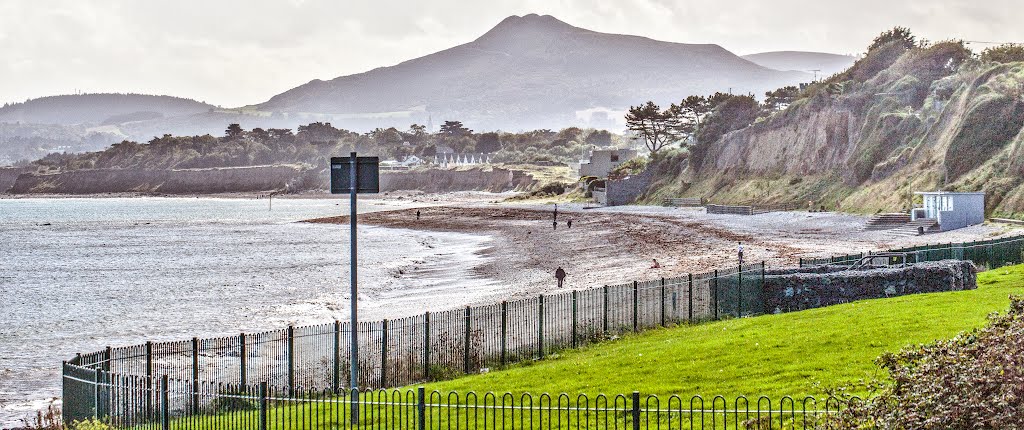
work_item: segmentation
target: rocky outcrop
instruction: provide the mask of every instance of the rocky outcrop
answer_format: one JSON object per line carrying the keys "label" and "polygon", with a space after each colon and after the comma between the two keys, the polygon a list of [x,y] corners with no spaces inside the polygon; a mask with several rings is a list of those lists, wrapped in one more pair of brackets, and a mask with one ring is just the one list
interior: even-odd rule
{"label": "rocky outcrop", "polygon": [[224,168],[160,170],[132,169],[102,169],[80,170],[51,174],[26,173],[19,175],[10,190],[11,194],[43,193],[66,194],[132,193],[190,194],[236,192],[279,191],[301,187],[308,169],[299,165],[269,165],[259,166]]}
{"label": "rocky outcrop", "polygon": [[11,189],[18,177],[35,169],[31,168],[4,167],[0,169],[0,193],[4,193]]}

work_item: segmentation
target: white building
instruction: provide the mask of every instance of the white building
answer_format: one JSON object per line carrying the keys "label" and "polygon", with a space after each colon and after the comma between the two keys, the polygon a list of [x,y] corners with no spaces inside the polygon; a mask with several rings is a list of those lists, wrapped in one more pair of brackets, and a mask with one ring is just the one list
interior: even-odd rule
{"label": "white building", "polygon": [[923,207],[913,209],[911,215],[912,221],[923,219],[935,219],[940,231],[946,231],[983,223],[985,219],[985,194],[981,192],[969,192],[963,193],[938,191],[936,192],[915,192],[916,195],[921,195],[923,199]]}
{"label": "white building", "polygon": [[593,150],[589,160],[582,160],[579,169],[580,177],[591,176],[599,178],[605,178],[617,166],[636,157],[637,151],[630,149],[602,149],[602,150]]}

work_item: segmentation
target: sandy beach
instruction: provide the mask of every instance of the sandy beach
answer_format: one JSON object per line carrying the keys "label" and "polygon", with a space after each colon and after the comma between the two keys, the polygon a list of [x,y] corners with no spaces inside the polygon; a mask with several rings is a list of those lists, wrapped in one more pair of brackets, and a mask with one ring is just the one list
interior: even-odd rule
{"label": "sandy beach", "polygon": [[[563,289],[583,289],[602,285],[709,271],[737,265],[737,244],[743,243],[746,262],[763,262],[772,267],[795,266],[800,258],[882,250],[916,244],[978,240],[1009,233],[1010,228],[1000,225],[983,225],[955,231],[916,237],[899,237],[885,231],[863,231],[867,217],[836,213],[781,212],[750,216],[708,215],[700,208],[671,208],[644,206],[597,208],[584,204],[560,204],[558,210],[558,227],[553,229],[554,207],[551,203],[466,203],[376,212],[360,216],[359,223],[397,228],[481,234],[493,238],[485,251],[490,261],[474,269],[480,278],[492,279],[506,286],[506,297],[530,295],[557,290],[554,273],[558,266],[564,268],[568,275]],[[347,216],[310,220],[321,223],[348,223]],[[660,268],[652,268],[654,258],[658,261]]]}

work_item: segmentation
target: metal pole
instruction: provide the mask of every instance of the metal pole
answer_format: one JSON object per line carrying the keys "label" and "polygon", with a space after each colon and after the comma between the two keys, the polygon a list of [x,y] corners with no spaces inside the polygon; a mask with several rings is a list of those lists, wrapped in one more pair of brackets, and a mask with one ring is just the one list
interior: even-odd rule
{"label": "metal pole", "polygon": [[572,325],[571,329],[572,343],[572,347],[575,348],[578,346],[577,333],[578,316],[577,315],[578,311],[577,296],[577,290],[573,290],[571,295],[572,305]]}
{"label": "metal pole", "polygon": [[507,301],[503,301],[501,305],[501,364],[503,367],[506,363],[507,357]]}
{"label": "metal pole", "polygon": [[294,397],[295,395],[295,371],[294,362],[295,360],[294,327],[290,325],[287,329],[287,375],[289,396]]}
{"label": "metal pole", "polygon": [[388,353],[388,320],[384,319],[382,323],[382,340],[381,363],[381,375],[380,388],[382,389],[387,387],[387,375]]}
{"label": "metal pole", "polygon": [[661,278],[661,287],[660,291],[661,299],[661,326],[664,327],[666,326],[666,282],[665,278]]}
{"label": "metal pole", "polygon": [[246,337],[245,333],[241,333],[239,337],[239,346],[240,368],[240,376],[239,378],[240,386],[243,390],[247,385],[247,360],[246,341]]}
{"label": "metal pole", "polygon": [[544,349],[543,323],[544,317],[544,297],[542,293],[539,297],[539,302],[538,329],[538,359],[543,359]]}
{"label": "metal pole", "polygon": [[694,318],[693,301],[693,277],[692,273],[688,275],[688,323],[692,323]]}
{"label": "metal pole", "polygon": [[350,385],[352,389],[351,410],[351,421],[354,426],[358,424],[358,412],[359,408],[358,397],[358,326],[357,297],[357,194],[358,174],[357,153],[353,151],[350,155],[351,159],[350,182],[350,298],[351,318],[350,327],[351,331],[350,380]]}
{"label": "metal pole", "polygon": [[469,374],[471,370],[470,361],[471,326],[471,309],[468,305],[465,309],[464,334],[464,373]]}
{"label": "metal pole", "polygon": [[638,332],[638,282],[633,280],[633,332]]}
{"label": "metal pole", "polygon": [[161,426],[162,430],[169,430],[169,390],[168,386],[169,380],[168,375],[162,375],[160,383],[160,396],[161,412],[160,410]]}
{"label": "metal pole", "polygon": [[336,319],[334,323],[333,362],[333,383],[332,387],[335,394],[339,392],[341,387],[340,382],[340,322]]}
{"label": "metal pole", "polygon": [[737,292],[737,318],[742,317],[742,290],[743,286],[742,281],[743,268],[742,264],[739,263],[737,277],[738,275]]}

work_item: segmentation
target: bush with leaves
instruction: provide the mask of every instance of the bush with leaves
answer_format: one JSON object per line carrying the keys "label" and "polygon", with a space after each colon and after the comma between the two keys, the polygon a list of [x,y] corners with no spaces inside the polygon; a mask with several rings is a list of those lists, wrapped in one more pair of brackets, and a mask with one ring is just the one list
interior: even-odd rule
{"label": "bush with leaves", "polygon": [[909,347],[898,353],[888,353],[878,358],[877,363],[888,371],[891,382],[876,383],[877,393],[864,402],[854,402],[851,408],[829,421],[832,428],[884,429],[1024,429],[1024,320],[1024,297],[1012,296],[1010,310],[1004,315],[991,315],[985,327],[928,345]]}

